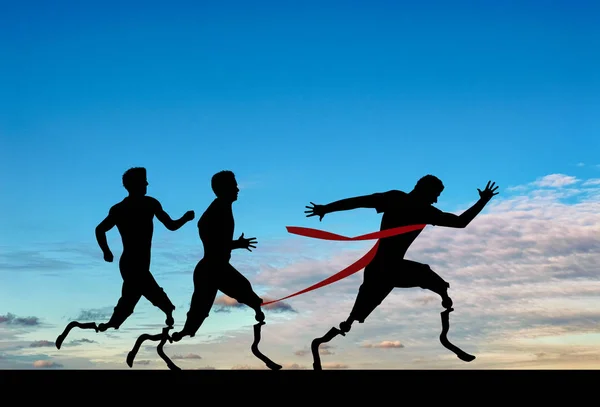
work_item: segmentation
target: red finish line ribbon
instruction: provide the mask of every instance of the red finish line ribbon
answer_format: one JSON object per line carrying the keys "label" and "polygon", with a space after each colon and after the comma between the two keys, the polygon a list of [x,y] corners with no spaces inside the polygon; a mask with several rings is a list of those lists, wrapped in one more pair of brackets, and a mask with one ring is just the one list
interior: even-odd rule
{"label": "red finish line ribbon", "polygon": [[297,234],[302,236],[326,240],[341,241],[356,241],[377,239],[376,244],[365,255],[355,262],[341,271],[329,277],[322,281],[295,293],[279,299],[263,303],[262,306],[268,305],[277,302],[317,289],[335,282],[347,277],[359,271],[367,266],[373,259],[377,251],[380,239],[423,229],[427,225],[423,224],[412,225],[397,227],[354,237],[348,237],[316,229],[290,226],[286,227],[289,233]]}

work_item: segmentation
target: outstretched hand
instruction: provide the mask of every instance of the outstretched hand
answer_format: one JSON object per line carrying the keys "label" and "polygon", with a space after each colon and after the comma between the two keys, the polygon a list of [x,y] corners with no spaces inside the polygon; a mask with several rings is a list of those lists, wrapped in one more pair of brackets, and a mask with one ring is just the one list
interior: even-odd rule
{"label": "outstretched hand", "polygon": [[495,191],[498,189],[498,186],[495,186],[495,182],[488,181],[488,182],[484,190],[482,192],[479,188],[478,191],[481,199],[488,201],[492,199],[492,197],[498,194],[499,193]]}
{"label": "outstretched hand", "polygon": [[308,210],[305,211],[305,213],[309,213],[305,216],[310,217],[315,216],[319,216],[319,220],[320,222],[325,215],[325,209],[324,205],[319,205],[315,204],[312,202],[310,202],[312,206],[313,207],[307,206],[305,206]]}
{"label": "outstretched hand", "polygon": [[192,210],[185,212],[184,216],[185,221],[189,221],[193,220],[195,216],[195,212]]}
{"label": "outstretched hand", "polygon": [[257,242],[255,237],[249,238],[244,238],[244,234],[243,232],[239,238],[238,237],[239,247],[242,248],[249,250],[247,251],[253,251],[249,248],[256,248],[256,246]]}

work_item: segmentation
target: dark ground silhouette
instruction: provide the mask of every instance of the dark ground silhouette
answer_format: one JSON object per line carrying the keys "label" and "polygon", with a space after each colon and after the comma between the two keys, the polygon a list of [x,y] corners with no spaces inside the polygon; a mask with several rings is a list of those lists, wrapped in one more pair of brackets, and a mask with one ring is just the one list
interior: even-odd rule
{"label": "dark ground silhouette", "polygon": [[[160,351],[166,342],[177,342],[186,336],[194,337],[203,322],[209,315],[218,291],[252,308],[255,312],[255,317],[258,322],[254,327],[254,342],[251,347],[253,354],[263,361],[270,369],[279,370],[281,366],[273,362],[258,350],[261,326],[265,324],[265,316],[261,308],[263,301],[254,291],[249,281],[230,264],[231,251],[235,249],[246,249],[250,251],[257,243],[256,238],[245,238],[243,232],[237,240],[233,239],[235,226],[232,205],[238,198],[239,189],[233,171],[221,171],[212,176],[211,185],[216,197],[200,218],[198,222],[199,236],[203,244],[204,250],[203,258],[196,265],[193,276],[194,290],[186,321],[183,329],[168,336],[168,331],[152,336],[146,334],[139,337],[136,344],[127,357],[127,363],[131,367],[136,354],[144,340],[161,340]],[[165,360],[171,369],[172,362]]]}
{"label": "dark ground silhouette", "polygon": [[168,230],[176,231],[189,221],[194,219],[194,211],[188,211],[179,220],[174,220],[164,211],[160,202],[156,199],[146,195],[148,186],[146,169],[141,167],[127,169],[122,178],[123,185],[129,194],[120,202],[111,207],[107,216],[96,228],[95,232],[97,241],[103,253],[104,261],[113,262],[113,255],[107,243],[106,233],[116,226],[122,239],[123,250],[119,263],[120,272],[123,279],[122,294],[109,321],[105,323],[96,324],[96,322],[82,323],[75,321],[69,323],[62,334],[56,339],[56,346],[58,350],[72,328],[93,329],[97,332],[103,332],[110,328],[118,329],[133,312],[136,305],[143,296],[166,314],[166,325],[171,328],[174,322],[172,314],[175,308],[163,289],[159,286],[150,272],[152,239],[154,226],[153,221],[155,216]]}
{"label": "dark ground silhouette", "polygon": [[[319,354],[319,346],[340,334],[344,336],[350,331],[353,322],[364,323],[365,319],[378,307],[394,288],[413,288],[418,287],[433,291],[441,297],[444,310],[441,314],[442,324],[441,343],[466,363],[474,360],[475,356],[468,354],[448,341],[449,313],[453,311],[453,303],[448,294],[449,284],[427,265],[403,258],[411,244],[420,235],[421,229],[411,232],[381,239],[375,257],[364,269],[363,283],[361,285],[353,307],[347,320],[341,323],[338,328],[333,327],[322,337],[314,339],[311,345],[314,361],[313,366],[315,370],[322,370]],[[497,193],[495,183],[488,182],[484,190],[478,190],[480,198],[474,205],[459,216],[451,213],[443,212],[433,206],[444,189],[443,183],[436,176],[426,175],[417,182],[413,190],[408,193],[398,190],[394,190],[344,199],[324,205],[317,205],[311,202],[311,206],[306,206],[307,217],[318,216],[320,221],[329,213],[360,208],[372,208],[383,214],[380,229],[384,230],[402,226],[421,224],[457,228],[465,228]]]}

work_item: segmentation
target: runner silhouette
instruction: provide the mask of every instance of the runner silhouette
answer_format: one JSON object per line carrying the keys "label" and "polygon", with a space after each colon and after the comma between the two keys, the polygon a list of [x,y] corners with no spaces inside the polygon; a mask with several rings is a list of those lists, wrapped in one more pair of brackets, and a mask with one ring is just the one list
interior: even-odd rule
{"label": "runner silhouette", "polygon": [[59,350],[62,344],[72,327],[78,327],[103,332],[110,328],[118,329],[133,312],[136,305],[143,296],[166,314],[166,325],[172,327],[174,322],[172,314],[175,308],[163,289],[159,286],[150,272],[152,239],[154,226],[153,221],[155,216],[169,231],[176,231],[189,221],[194,219],[194,211],[188,211],[179,220],[174,220],[164,211],[160,202],[156,199],[146,195],[148,186],[146,169],[142,167],[135,167],[127,170],[123,175],[122,179],[123,185],[128,192],[128,196],[118,203],[111,207],[107,216],[96,228],[95,232],[97,241],[103,253],[104,261],[113,262],[113,255],[107,243],[106,233],[116,226],[122,239],[123,250],[119,263],[120,272],[123,279],[122,294],[109,321],[98,325],[94,322],[82,324],[76,321],[69,323],[62,334],[56,339],[56,346]]}
{"label": "runner silhouette", "polygon": [[[318,348],[323,343],[329,341],[339,334],[345,336],[355,321],[362,323],[383,301],[394,288],[409,288],[418,287],[433,291],[441,297],[442,305],[446,310],[441,313],[442,321],[442,333],[439,340],[445,347],[452,351],[462,360],[468,362],[474,360],[475,356],[466,353],[449,342],[446,337],[449,327],[449,312],[453,311],[453,303],[448,293],[449,284],[426,264],[404,259],[405,255],[410,246],[423,229],[381,239],[375,257],[364,269],[363,282],[360,287],[353,307],[347,320],[339,324],[340,329],[332,328],[322,337],[314,339],[311,345],[314,361],[313,366],[315,370],[321,370]],[[385,230],[398,227],[421,224],[457,228],[465,228],[497,193],[495,183],[488,182],[484,190],[477,189],[481,198],[460,216],[442,211],[433,206],[444,189],[443,181],[432,175],[426,175],[417,182],[413,190],[408,193],[398,190],[394,190],[339,200],[325,205],[317,205],[312,202],[305,212],[307,217],[318,216],[320,221],[329,213],[360,208],[375,208],[377,213],[383,213],[380,230]]]}
{"label": "runner silhouette", "polygon": [[[232,249],[246,249],[251,252],[257,243],[256,238],[245,238],[243,232],[237,240],[233,239],[235,226],[232,205],[238,198],[239,189],[234,173],[230,171],[221,171],[212,176],[211,185],[216,197],[199,219],[198,224],[199,236],[203,244],[204,250],[203,258],[196,265],[193,276],[194,288],[190,306],[184,328],[179,332],[173,332],[170,337],[165,337],[166,332],[153,336],[141,336],[127,358],[127,363],[132,367],[133,359],[142,342],[147,339],[156,340],[162,339],[160,347],[164,344],[167,339],[171,342],[177,342],[186,336],[194,337],[199,328],[208,316],[219,290],[228,296],[252,308],[255,312],[255,319],[259,322],[254,327],[255,340],[252,346],[252,352],[270,368],[277,371],[281,366],[273,362],[259,352],[257,346],[260,339],[260,328],[264,323],[265,316],[261,308],[263,301],[254,291],[248,279],[230,264],[231,253]],[[164,357],[170,368],[174,369]]]}

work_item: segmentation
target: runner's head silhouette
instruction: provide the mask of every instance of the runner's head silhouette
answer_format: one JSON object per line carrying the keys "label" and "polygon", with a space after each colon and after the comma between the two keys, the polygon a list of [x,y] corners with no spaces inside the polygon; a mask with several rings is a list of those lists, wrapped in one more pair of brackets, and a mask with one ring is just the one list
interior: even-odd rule
{"label": "runner's head silhouette", "polygon": [[239,190],[238,185],[233,172],[228,170],[224,170],[217,173],[212,177],[211,181],[211,185],[213,190],[215,194],[218,198],[223,199],[230,202],[236,201],[238,196]]}
{"label": "runner's head silhouette", "polygon": [[122,179],[123,185],[128,192],[130,196],[142,196],[146,195],[148,186],[146,170],[144,167],[134,167],[127,170],[123,175]]}
{"label": "runner's head silhouette", "polygon": [[432,175],[426,175],[419,179],[414,188],[411,194],[419,200],[424,202],[427,204],[432,204],[437,203],[438,198],[444,189],[444,185],[440,179]]}

